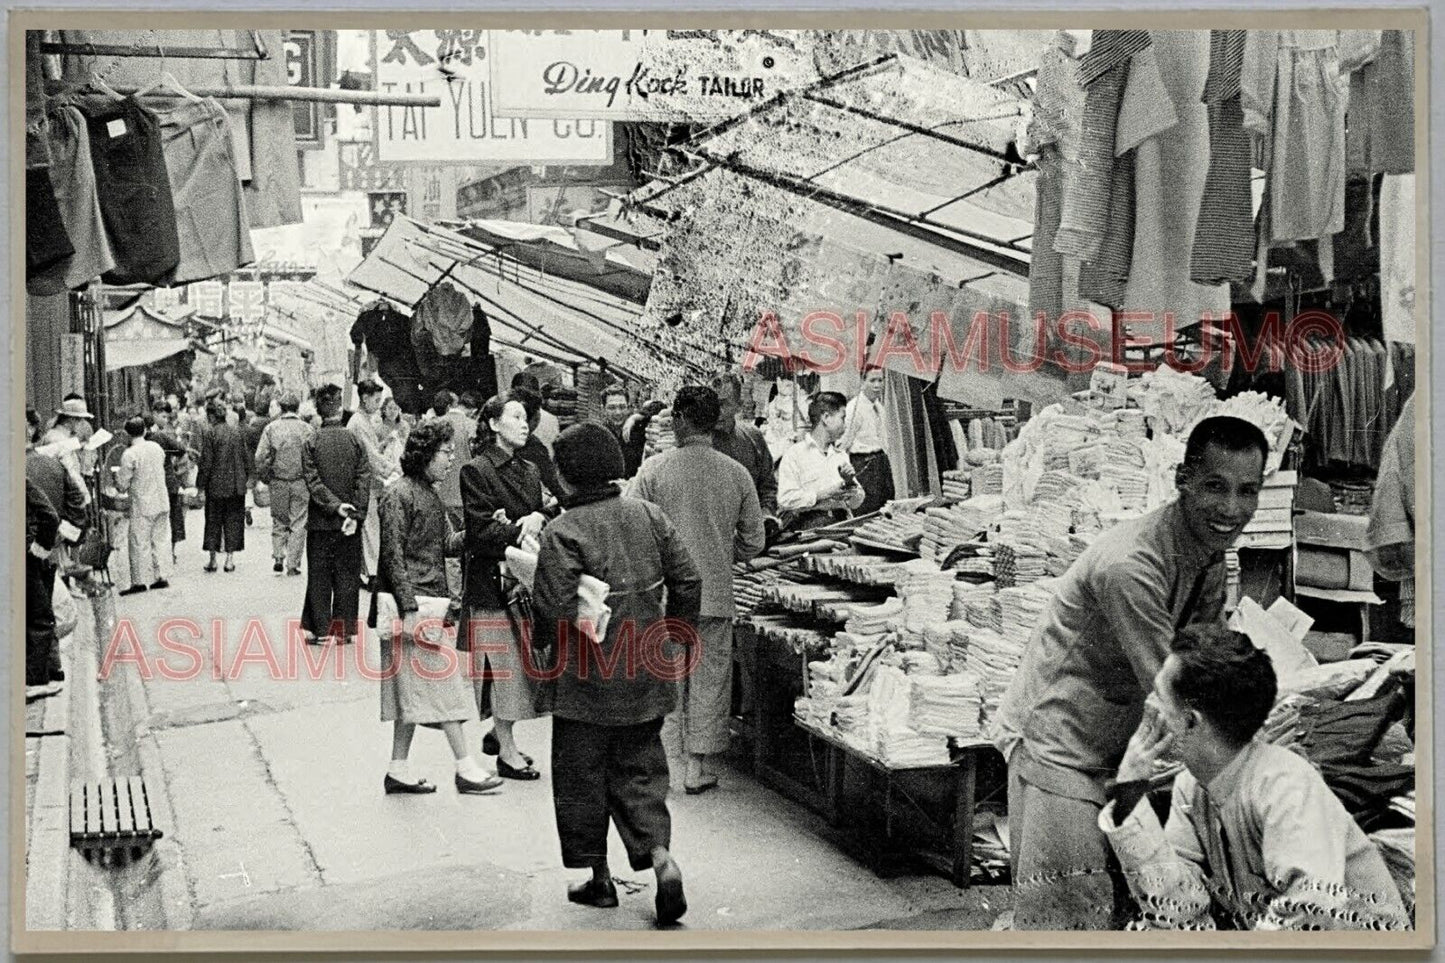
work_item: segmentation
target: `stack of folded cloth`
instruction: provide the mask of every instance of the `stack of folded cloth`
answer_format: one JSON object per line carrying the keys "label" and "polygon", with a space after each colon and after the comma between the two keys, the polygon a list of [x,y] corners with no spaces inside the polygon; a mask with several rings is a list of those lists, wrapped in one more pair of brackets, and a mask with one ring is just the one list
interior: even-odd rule
{"label": "stack of folded cloth", "polygon": [[976,674],[965,672],[939,676],[910,676],[910,704],[909,727],[922,735],[941,736],[962,741],[979,739],[981,732],[980,728],[982,703],[981,680]]}
{"label": "stack of folded cloth", "polygon": [[936,571],[928,572],[914,570],[905,573],[898,584],[898,591],[904,606],[904,624],[917,633],[926,627],[947,621],[953,600],[954,571]]}
{"label": "stack of folded cloth", "polygon": [[942,472],[942,495],[945,502],[950,503],[964,501],[970,497],[969,473],[964,470],[953,469]]}
{"label": "stack of folded cloth", "polygon": [[1052,594],[1053,582],[1046,582],[1041,585],[1031,585],[1009,588],[1001,588],[995,596],[999,604],[1002,627],[1002,634],[1021,649],[1027,643],[1050,601]]}
{"label": "stack of folded cloth", "polygon": [[886,766],[893,768],[909,768],[948,764],[950,760],[946,739],[940,736],[923,735],[909,727],[911,682],[901,669],[890,665],[878,665],[875,670],[868,693],[868,718],[873,754]]}
{"label": "stack of folded cloth", "polygon": [[970,602],[978,600],[987,600],[994,592],[997,584],[992,581],[976,582],[956,581],[952,584],[953,602],[950,608],[950,618],[956,620],[967,619],[967,607]]}
{"label": "stack of folded cloth", "polygon": [[1056,502],[1064,504],[1073,504],[1079,500],[1079,488],[1083,480],[1068,470],[1050,470],[1044,472],[1035,484],[1031,498],[1035,502]]}
{"label": "stack of folded cloth", "polygon": [[904,620],[904,607],[901,599],[895,596],[878,605],[871,606],[857,605],[851,608],[852,615],[845,625],[845,632],[855,636],[873,636],[893,630]]}
{"label": "stack of folded cloth", "polygon": [[831,724],[847,742],[866,751],[869,742],[870,724],[870,699],[866,693],[840,697],[834,704],[828,720]]}
{"label": "stack of folded cloth", "polygon": [[954,653],[955,623],[947,622],[925,628],[922,633],[925,651],[935,658],[944,671],[949,671],[953,664]]}
{"label": "stack of folded cloth", "polygon": [[873,585],[893,583],[893,570],[898,564],[881,556],[850,554],[840,554],[808,557],[809,570],[861,584]]}
{"label": "stack of folded cloth", "polygon": [[1001,588],[1005,588],[1030,584],[1048,576],[1048,557],[1046,551],[1028,544],[1018,545],[1001,541],[996,548],[994,572],[996,582]]}
{"label": "stack of folded cloth", "polygon": [[1117,493],[1122,507],[1127,511],[1141,512],[1146,509],[1148,502],[1149,481],[1146,472],[1141,468],[1126,467],[1113,462],[1101,468],[1101,481]]}
{"label": "stack of folded cloth", "polygon": [[912,540],[920,538],[924,529],[924,517],[921,512],[893,517],[878,517],[861,525],[854,533],[854,538],[908,551],[908,543]]}
{"label": "stack of folded cloth", "polygon": [[936,656],[925,649],[920,648],[915,650],[900,652],[896,661],[898,666],[910,677],[915,675],[926,676],[935,676],[942,675],[945,670],[945,664]]}
{"label": "stack of folded cloth", "polygon": [[1002,633],[1002,611],[996,591],[985,597],[972,598],[966,604],[965,617],[969,623],[977,628],[989,630]]}
{"label": "stack of folded cloth", "polygon": [[982,715],[986,719],[991,719],[996,712],[1000,701],[1017,672],[1023,656],[1023,647],[993,630],[973,628],[967,636],[967,656],[963,663],[965,671],[979,677]]}
{"label": "stack of folded cloth", "polygon": [[1063,575],[1089,545],[1089,539],[1073,534],[1050,539],[1048,554],[1048,575],[1053,578]]}
{"label": "stack of folded cloth", "polygon": [[646,450],[648,454],[656,454],[670,450],[675,447],[675,437],[672,426],[672,419],[669,411],[664,410],[650,420],[645,431]]}
{"label": "stack of folded cloth", "polygon": [[1002,495],[1004,490],[1004,467],[1002,463],[995,463],[974,468],[970,475],[970,490],[973,495]]}
{"label": "stack of folded cloth", "polygon": [[1114,412],[1113,434],[1122,439],[1141,440],[1145,438],[1147,433],[1145,414],[1142,409],[1132,408],[1124,408]]}

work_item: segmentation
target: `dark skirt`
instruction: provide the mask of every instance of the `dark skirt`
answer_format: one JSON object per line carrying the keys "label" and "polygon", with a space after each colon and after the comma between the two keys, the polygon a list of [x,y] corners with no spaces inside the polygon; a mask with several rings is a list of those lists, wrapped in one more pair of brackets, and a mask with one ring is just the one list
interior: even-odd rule
{"label": "dark skirt", "polygon": [[205,500],[203,549],[208,552],[238,552],[244,550],[245,512],[245,495],[218,497],[208,494]]}

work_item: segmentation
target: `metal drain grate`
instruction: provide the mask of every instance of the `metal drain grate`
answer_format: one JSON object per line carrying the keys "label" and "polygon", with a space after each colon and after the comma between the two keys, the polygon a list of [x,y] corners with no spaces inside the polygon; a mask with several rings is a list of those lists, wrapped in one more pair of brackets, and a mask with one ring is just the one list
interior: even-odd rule
{"label": "metal drain grate", "polygon": [[73,784],[70,796],[70,827],[71,845],[79,849],[87,859],[97,855],[107,858],[128,853],[133,858],[140,856],[163,833],[154,826],[146,786],[139,776]]}

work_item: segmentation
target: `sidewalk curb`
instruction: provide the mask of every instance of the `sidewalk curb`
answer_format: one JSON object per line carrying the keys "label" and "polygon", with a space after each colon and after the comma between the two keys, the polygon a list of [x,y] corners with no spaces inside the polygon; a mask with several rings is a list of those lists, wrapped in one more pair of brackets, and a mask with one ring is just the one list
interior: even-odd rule
{"label": "sidewalk curb", "polygon": [[[67,861],[71,856],[69,834],[69,779],[71,759],[71,686],[66,686],[61,692],[46,701],[43,726],[46,731],[63,731],[65,735],[44,737],[40,740],[37,778],[31,810],[27,815],[29,830],[27,836],[25,902],[25,929],[32,930],[65,930],[69,874]],[[74,675],[78,628],[71,636],[69,670]]]}
{"label": "sidewalk curb", "polygon": [[[163,919],[162,929],[167,931],[190,930],[194,913],[184,857],[175,837],[176,820],[158,747],[150,725],[150,707],[143,680],[133,665],[123,665],[102,683],[107,696],[108,744],[113,763],[128,761],[131,769],[145,781],[153,819],[164,835],[153,844],[153,865],[147,879],[159,889],[158,907]],[[113,595],[96,607],[97,638],[105,638],[108,625],[114,624],[114,599]],[[107,641],[97,648],[100,653],[105,651]]]}

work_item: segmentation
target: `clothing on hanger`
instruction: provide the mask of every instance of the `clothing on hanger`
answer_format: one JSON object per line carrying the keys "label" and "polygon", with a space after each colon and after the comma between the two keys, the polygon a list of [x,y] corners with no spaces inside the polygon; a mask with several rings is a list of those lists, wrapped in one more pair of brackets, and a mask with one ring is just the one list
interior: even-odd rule
{"label": "clothing on hanger", "polygon": [[179,284],[220,276],[255,260],[244,193],[237,172],[227,114],[216,100],[211,98],[186,101],[156,112],[176,212],[180,257],[173,282]]}

